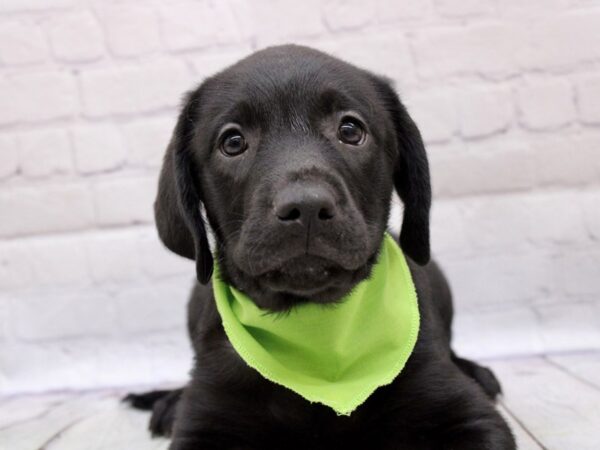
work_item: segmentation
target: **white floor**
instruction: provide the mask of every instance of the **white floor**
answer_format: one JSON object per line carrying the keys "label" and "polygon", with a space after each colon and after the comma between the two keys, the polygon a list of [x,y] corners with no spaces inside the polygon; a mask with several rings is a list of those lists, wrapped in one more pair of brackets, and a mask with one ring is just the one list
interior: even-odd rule
{"label": "white floor", "polygon": [[[510,423],[517,437],[520,449],[600,450],[600,353],[580,353],[556,356],[524,358],[487,362],[500,378],[505,393],[498,407]],[[150,439],[146,430],[148,414],[130,410],[118,402],[124,392],[101,392],[97,393],[51,394],[0,400],[0,450],[164,450],[169,446],[166,439]]]}

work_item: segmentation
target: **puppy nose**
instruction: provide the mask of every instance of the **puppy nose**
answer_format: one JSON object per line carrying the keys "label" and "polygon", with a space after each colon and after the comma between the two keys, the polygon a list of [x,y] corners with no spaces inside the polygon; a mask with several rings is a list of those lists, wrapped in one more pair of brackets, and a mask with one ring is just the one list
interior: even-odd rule
{"label": "puppy nose", "polygon": [[336,208],[334,199],[332,195],[326,188],[319,186],[296,186],[288,186],[277,195],[274,204],[274,210],[277,217],[281,222],[301,222],[306,225],[310,220],[319,221],[326,221],[331,219],[335,216]]}

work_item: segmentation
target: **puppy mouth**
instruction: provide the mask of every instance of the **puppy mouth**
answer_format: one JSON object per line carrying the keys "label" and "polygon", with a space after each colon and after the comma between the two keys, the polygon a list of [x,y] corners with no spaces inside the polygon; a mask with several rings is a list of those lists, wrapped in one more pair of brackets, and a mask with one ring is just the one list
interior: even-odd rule
{"label": "puppy mouth", "polygon": [[348,271],[335,262],[331,260],[315,255],[306,254],[301,256],[297,256],[287,260],[279,267],[269,271],[261,275],[262,280],[268,287],[277,292],[284,292],[305,297],[324,291],[336,284],[345,275],[349,275]]}

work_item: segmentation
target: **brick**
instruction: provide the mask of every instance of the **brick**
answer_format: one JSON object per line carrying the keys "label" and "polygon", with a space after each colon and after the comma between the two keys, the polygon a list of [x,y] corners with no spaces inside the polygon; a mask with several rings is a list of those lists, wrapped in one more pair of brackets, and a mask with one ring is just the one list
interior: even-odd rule
{"label": "brick", "polygon": [[326,32],[326,28],[320,15],[314,13],[321,9],[321,2],[317,0],[309,0],[302,2],[291,2],[284,0],[255,0],[248,12],[253,26],[251,33],[255,36],[257,44],[261,47],[272,45],[292,42],[297,38],[315,37]]}
{"label": "brick", "polygon": [[467,144],[462,152],[450,152],[446,155],[433,154],[430,159],[434,192],[437,197],[469,195],[520,190],[533,187],[535,178],[533,154],[526,144],[515,140],[502,139],[497,141],[487,141],[475,142]]}
{"label": "brick", "polygon": [[83,62],[96,60],[103,56],[104,50],[104,39],[102,30],[93,15],[88,12],[79,12],[75,13],[54,15],[47,26],[49,39],[52,50],[56,57],[64,61],[79,62]]}
{"label": "brick", "polygon": [[[7,90],[6,94],[11,108],[1,108],[8,110],[9,117],[8,122],[16,121],[33,122],[69,117],[76,113],[78,108],[77,89],[74,78],[70,73],[57,70],[14,74],[7,78],[5,86]],[[2,115],[0,115],[0,121],[2,121]],[[0,93],[2,88],[0,83]]]}
{"label": "brick", "polygon": [[166,149],[172,134],[175,124],[175,118],[159,118],[133,122],[122,127],[122,131],[128,148],[128,160],[131,165],[152,168],[156,168],[160,167]]}
{"label": "brick", "polygon": [[16,240],[11,240],[0,243],[0,291],[6,292],[11,289],[27,287],[32,286],[33,276],[32,269],[29,263],[30,254],[28,246],[23,242]]}
{"label": "brick", "polygon": [[0,108],[0,124],[11,124],[17,122],[20,117],[20,113],[17,107],[19,104],[19,95],[23,95],[15,90],[12,81],[6,77],[0,76],[0,98],[2,98],[4,104],[12,106],[9,107]]}
{"label": "brick", "polygon": [[559,13],[564,14],[564,10],[571,6],[572,0],[531,0],[524,2],[521,0],[504,0],[496,4],[497,13],[506,20],[513,20],[534,19],[539,21],[541,15]]}
{"label": "brick", "polygon": [[124,282],[122,281],[135,280],[140,274],[140,260],[137,251],[137,240],[136,235],[130,232],[125,233],[120,232],[118,233],[106,233],[95,235],[86,241],[85,246],[89,262],[91,274],[94,281],[101,283]]}
{"label": "brick", "polygon": [[202,80],[215,74],[245,57],[249,55],[252,51],[251,47],[240,43],[234,50],[211,54],[201,54],[201,55],[188,58],[189,63],[191,64],[192,70],[198,80]]}
{"label": "brick", "polygon": [[76,4],[78,0],[3,0],[0,4],[0,11],[12,12],[25,11],[35,11],[69,7]]}
{"label": "brick", "polygon": [[588,232],[595,240],[600,241],[600,191],[596,190],[585,195],[583,197],[582,205],[584,213],[585,222]]}
{"label": "brick", "polygon": [[140,111],[149,111],[164,108],[178,107],[185,92],[194,87],[194,79],[191,78],[187,65],[183,64],[178,61],[165,61],[165,63],[154,66],[145,67],[141,66],[138,72],[137,76],[141,76],[139,81],[145,83],[147,87],[138,97],[138,103]]}
{"label": "brick", "polygon": [[[230,44],[240,41],[241,35],[238,24],[228,2],[213,2],[206,0],[170,4],[160,9],[160,21],[162,33],[165,44],[169,50],[188,50],[204,48],[220,44]],[[252,10],[261,8],[261,4],[252,4]],[[246,17],[244,21],[251,20]]]}
{"label": "brick", "polygon": [[138,248],[143,272],[153,279],[178,275],[189,275],[194,273],[194,262],[188,259],[179,256],[166,249],[159,239],[156,230],[152,229],[144,232],[138,238]]}
{"label": "brick", "polygon": [[600,160],[597,156],[600,145],[600,134],[583,134],[569,135],[563,134],[558,136],[539,137],[535,139],[530,139],[534,155],[535,184],[539,186],[568,185],[576,186],[596,182],[600,177]]}
{"label": "brick", "polygon": [[585,243],[588,239],[584,220],[582,204],[579,193],[565,192],[548,194],[533,194],[528,200],[528,209],[527,213],[530,219],[529,238],[533,243],[546,248],[551,244],[572,244]]}
{"label": "brick", "polygon": [[116,114],[130,114],[174,107],[178,106],[183,93],[192,87],[192,81],[185,65],[179,61],[158,61],[151,63],[146,63],[117,69],[113,68],[86,71],[81,74],[81,78],[84,112],[87,116],[98,117]]}
{"label": "brick", "polygon": [[101,225],[130,225],[142,223],[151,223],[153,219],[153,204],[157,189],[157,181],[155,177],[149,178],[130,178],[109,180],[96,183],[94,187],[94,200],[97,222]]}
{"label": "brick", "polygon": [[[572,7],[575,9],[579,8],[580,9],[592,7],[598,6],[597,5],[595,0],[563,0],[567,5]],[[557,1],[559,0],[554,0]]]}
{"label": "brick", "polygon": [[0,180],[14,175],[18,169],[18,161],[17,142],[14,135],[0,135]]}
{"label": "brick", "polygon": [[536,21],[529,31],[519,54],[519,58],[522,66],[528,69],[552,69],[561,70],[570,69],[575,65],[596,60],[600,57],[600,28],[598,24],[600,20],[600,10],[591,10],[557,14]]}
{"label": "brick", "polygon": [[400,2],[393,0],[376,0],[376,13],[378,21],[382,23],[390,23],[394,22],[421,19],[425,17],[431,12],[432,8],[431,2],[427,0],[407,0]]}
{"label": "brick", "polygon": [[371,2],[366,2],[359,0],[352,0],[348,1],[342,0],[329,0],[322,2],[321,11],[323,18],[329,29],[337,31],[340,30],[354,29],[363,27],[369,24],[373,21],[375,14],[375,5]]}
{"label": "brick", "polygon": [[[533,246],[537,248],[548,248],[559,245],[584,245],[589,241],[584,222],[580,196],[567,193],[519,194],[473,199],[462,203],[464,221],[471,247],[479,254],[488,253],[525,251]],[[554,274],[547,279],[555,279]],[[551,266],[556,266],[552,261]]]}
{"label": "brick", "polygon": [[432,244],[436,258],[440,255],[450,255],[455,257],[462,254],[468,253],[471,249],[467,238],[465,226],[463,218],[461,203],[456,201],[448,201],[438,200],[433,203],[431,218],[431,238]]}
{"label": "brick", "polygon": [[470,244],[476,252],[491,252],[508,251],[512,253],[531,248],[527,238],[530,234],[531,221],[529,214],[529,204],[525,195],[508,195],[504,196],[490,196],[473,199],[464,205],[464,221]]}
{"label": "brick", "polygon": [[108,45],[114,55],[127,57],[141,55],[153,52],[160,48],[160,36],[157,16],[155,11],[147,6],[129,5],[118,5],[120,6],[107,7],[104,11],[104,16],[103,21],[106,25],[106,29]]}
{"label": "brick", "polygon": [[57,174],[63,174],[71,172],[73,167],[73,162],[69,139],[67,133],[60,129],[37,129],[19,134],[20,160],[21,171],[25,176],[32,177],[42,177]]}
{"label": "brick", "polygon": [[[40,395],[25,398],[34,398],[33,408],[25,409],[28,413],[35,413],[37,407],[42,414],[50,405],[64,400],[65,394],[54,394],[48,399],[48,391],[64,392],[66,387],[76,392],[105,390],[110,391],[116,386],[148,385],[157,383],[163,386],[181,384],[189,370],[192,359],[189,341],[184,331],[155,334],[126,339],[118,339],[103,333],[95,333],[86,339],[73,334],[70,339],[56,339],[44,342],[26,343],[15,341],[1,350],[0,360],[8,375],[7,392],[38,393],[48,402],[40,404]],[[68,404],[57,407],[60,413],[49,418],[53,423],[66,424],[71,416],[79,411],[104,414],[116,401],[114,396],[104,396],[101,400],[96,393],[87,394],[83,393],[69,400]],[[43,376],[31,367],[44,367]],[[23,397],[18,397],[18,402],[22,407]],[[97,300],[103,297],[92,294]]]}
{"label": "brick", "polygon": [[513,303],[522,304],[547,295],[547,292],[557,288],[553,274],[555,262],[544,252],[538,250],[534,252],[521,252],[509,247],[503,254],[484,254],[478,252],[473,256],[455,259],[451,255],[447,255],[443,263],[444,268],[452,285],[454,295],[457,300],[457,307],[464,311],[475,306],[506,305]]}
{"label": "brick", "polygon": [[35,286],[50,286],[54,287],[69,286],[83,286],[91,284],[86,257],[81,238],[77,236],[56,236],[54,237],[37,237],[26,240],[28,263],[30,267]]}
{"label": "brick", "polygon": [[491,1],[487,0],[435,0],[436,9],[441,15],[451,17],[456,17],[475,16],[479,15],[490,14],[494,12],[495,6]]}
{"label": "brick", "polygon": [[518,87],[516,91],[517,101],[520,113],[520,121],[524,126],[533,130],[542,130],[556,128],[566,125],[573,121],[575,116],[575,108],[572,90],[568,82],[564,80],[538,80],[526,83]]}
{"label": "brick", "polygon": [[452,95],[448,89],[432,89],[428,90],[420,90],[413,93],[405,98],[404,102],[407,107],[410,114],[417,124],[426,143],[445,142],[452,138],[458,127],[457,113],[454,104]]}
{"label": "brick", "polygon": [[0,191],[0,236],[5,237],[41,233],[78,230],[86,228],[94,223],[94,213],[90,195],[86,187],[78,184],[63,184],[43,187],[23,187],[5,188]]}
{"label": "brick", "polygon": [[188,299],[191,286],[191,279],[187,277],[160,282],[155,282],[127,289],[120,290],[116,297],[117,314],[120,330],[126,334],[135,334],[178,329],[183,329],[185,322],[185,306]]}
{"label": "brick", "polygon": [[45,61],[47,53],[47,46],[43,35],[40,29],[35,23],[30,20],[13,20],[0,23],[0,60],[3,64],[10,65],[37,63]]}
{"label": "brick", "polygon": [[126,158],[126,149],[121,135],[116,127],[109,125],[87,125],[77,127],[72,130],[72,137],[75,150],[75,157],[77,170],[84,174],[94,173],[112,170],[121,166],[124,162]]}
{"label": "brick", "polygon": [[110,297],[106,294],[95,292],[86,292],[84,296],[79,293],[47,293],[43,295],[32,295],[20,298],[15,302],[14,315],[16,334],[18,338],[32,342],[45,342],[58,339],[107,335],[113,330],[115,321],[113,309]]}
{"label": "brick", "polygon": [[459,75],[481,75],[494,79],[506,78],[518,72],[519,67],[516,55],[518,50],[522,45],[522,39],[523,30],[517,27],[500,24],[487,24],[469,26],[434,28],[418,32],[414,40],[413,45],[417,67],[420,74],[426,78],[454,76]]}
{"label": "brick", "polygon": [[65,286],[84,286],[90,284],[90,279],[87,267],[87,263],[80,239],[76,237],[57,236],[52,237],[40,237],[10,240],[1,245],[2,257],[0,257],[0,287],[6,289],[21,289],[26,288],[30,291],[41,288],[51,287],[58,288]]}
{"label": "brick", "polygon": [[[45,343],[40,345],[13,339],[11,345],[3,347],[0,351],[0,361],[3,366],[3,375],[7,375],[3,382],[3,392],[22,393],[43,393],[47,394],[47,390],[59,390],[79,377],[79,384],[82,380],[76,370],[76,363],[73,359],[72,340],[66,352],[64,342]],[[32,406],[29,410],[34,413],[37,409],[40,413],[51,404],[65,399],[65,394],[53,394],[45,404],[40,404],[38,395],[29,397]],[[45,367],[44,376],[40,377],[32,367]],[[60,424],[69,415],[63,410],[57,423]],[[76,408],[81,408],[86,402],[79,402]],[[72,406],[68,406],[66,411],[73,411]],[[76,357],[85,357],[83,352]],[[90,405],[90,400],[87,396],[87,405]],[[75,386],[76,382],[68,385]]]}
{"label": "brick", "polygon": [[564,294],[575,296],[593,296],[597,297],[600,290],[600,251],[597,246],[589,246],[589,245],[579,250],[572,250],[563,254],[555,268],[555,273],[554,275],[560,284],[561,289]]}
{"label": "brick", "polygon": [[464,156],[466,152],[466,143],[459,141],[453,141],[449,142],[433,142],[426,144],[426,149],[430,166],[430,170],[433,172],[435,165],[439,163],[443,164],[443,161],[454,158],[455,157],[460,158]]}
{"label": "brick", "polygon": [[490,135],[507,129],[511,123],[514,112],[512,100],[509,90],[502,87],[495,87],[484,87],[465,89],[457,93],[456,98],[457,107],[459,118],[459,125],[462,135],[468,138],[476,138]]}
{"label": "brick", "polygon": [[581,121],[587,124],[600,124],[600,76],[589,76],[579,80],[576,86],[577,96],[577,101],[578,113]]}
{"label": "brick", "polygon": [[114,69],[109,69],[92,70],[81,73],[81,80],[83,103],[83,111],[86,116],[96,117],[122,113],[135,113],[139,109],[137,97],[140,95],[139,88],[139,84],[136,90],[136,83],[141,81],[142,76],[135,68],[121,69]]}
{"label": "brick", "polygon": [[315,43],[316,48],[343,59],[353,64],[384,76],[394,79],[400,87],[414,80],[415,76],[408,41],[404,35],[397,33],[382,33],[377,35],[362,37],[354,37],[324,41]]}
{"label": "brick", "polygon": [[539,327],[536,314],[528,304],[508,305],[504,302],[495,308],[483,308],[466,311],[460,305],[460,297],[456,297],[458,305],[457,309],[458,313],[453,324],[453,347],[462,355],[473,358],[488,358],[492,355],[499,356],[508,356],[537,354],[543,352],[543,343],[540,337]]}
{"label": "brick", "polygon": [[[0,342],[4,343],[9,337],[11,335],[9,315],[9,302],[10,300],[6,297],[0,296]],[[0,275],[2,270],[0,266]],[[0,386],[2,386],[1,382]]]}
{"label": "brick", "polygon": [[7,108],[1,108],[0,123],[9,123],[18,121],[33,122],[69,117],[73,116],[78,111],[78,94],[76,85],[73,75],[65,71],[57,70],[22,73],[15,73],[0,81],[0,93],[11,107]]}

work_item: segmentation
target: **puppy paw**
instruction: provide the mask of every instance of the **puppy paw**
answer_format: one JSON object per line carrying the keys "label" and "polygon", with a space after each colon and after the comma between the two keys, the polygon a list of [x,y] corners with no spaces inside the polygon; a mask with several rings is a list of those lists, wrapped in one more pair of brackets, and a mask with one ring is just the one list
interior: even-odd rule
{"label": "puppy paw", "polygon": [[142,410],[152,411],[149,425],[149,429],[153,437],[164,436],[170,436],[172,432],[174,423],[176,406],[181,396],[183,389],[165,390],[153,391],[140,394],[129,394],[122,401],[128,403],[134,408]]}
{"label": "puppy paw", "polygon": [[149,411],[153,409],[154,404],[159,400],[167,395],[173,391],[167,390],[157,390],[138,394],[131,393],[122,399],[123,403],[127,403],[136,409]]}
{"label": "puppy paw", "polygon": [[490,399],[495,400],[498,395],[502,392],[500,383],[494,374],[489,368],[477,365],[473,370],[473,378],[478,382],[485,392]]}
{"label": "puppy paw", "polygon": [[152,413],[149,425],[149,429],[153,437],[164,436],[171,436],[175,419],[175,413],[177,404],[182,394],[182,388],[177,390],[171,391],[168,394],[157,400],[152,409]]}
{"label": "puppy paw", "polygon": [[452,357],[453,362],[468,376],[476,381],[483,389],[486,394],[490,399],[495,400],[498,395],[502,393],[501,385],[492,371],[488,368],[480,365],[472,361],[458,357],[453,354]]}

